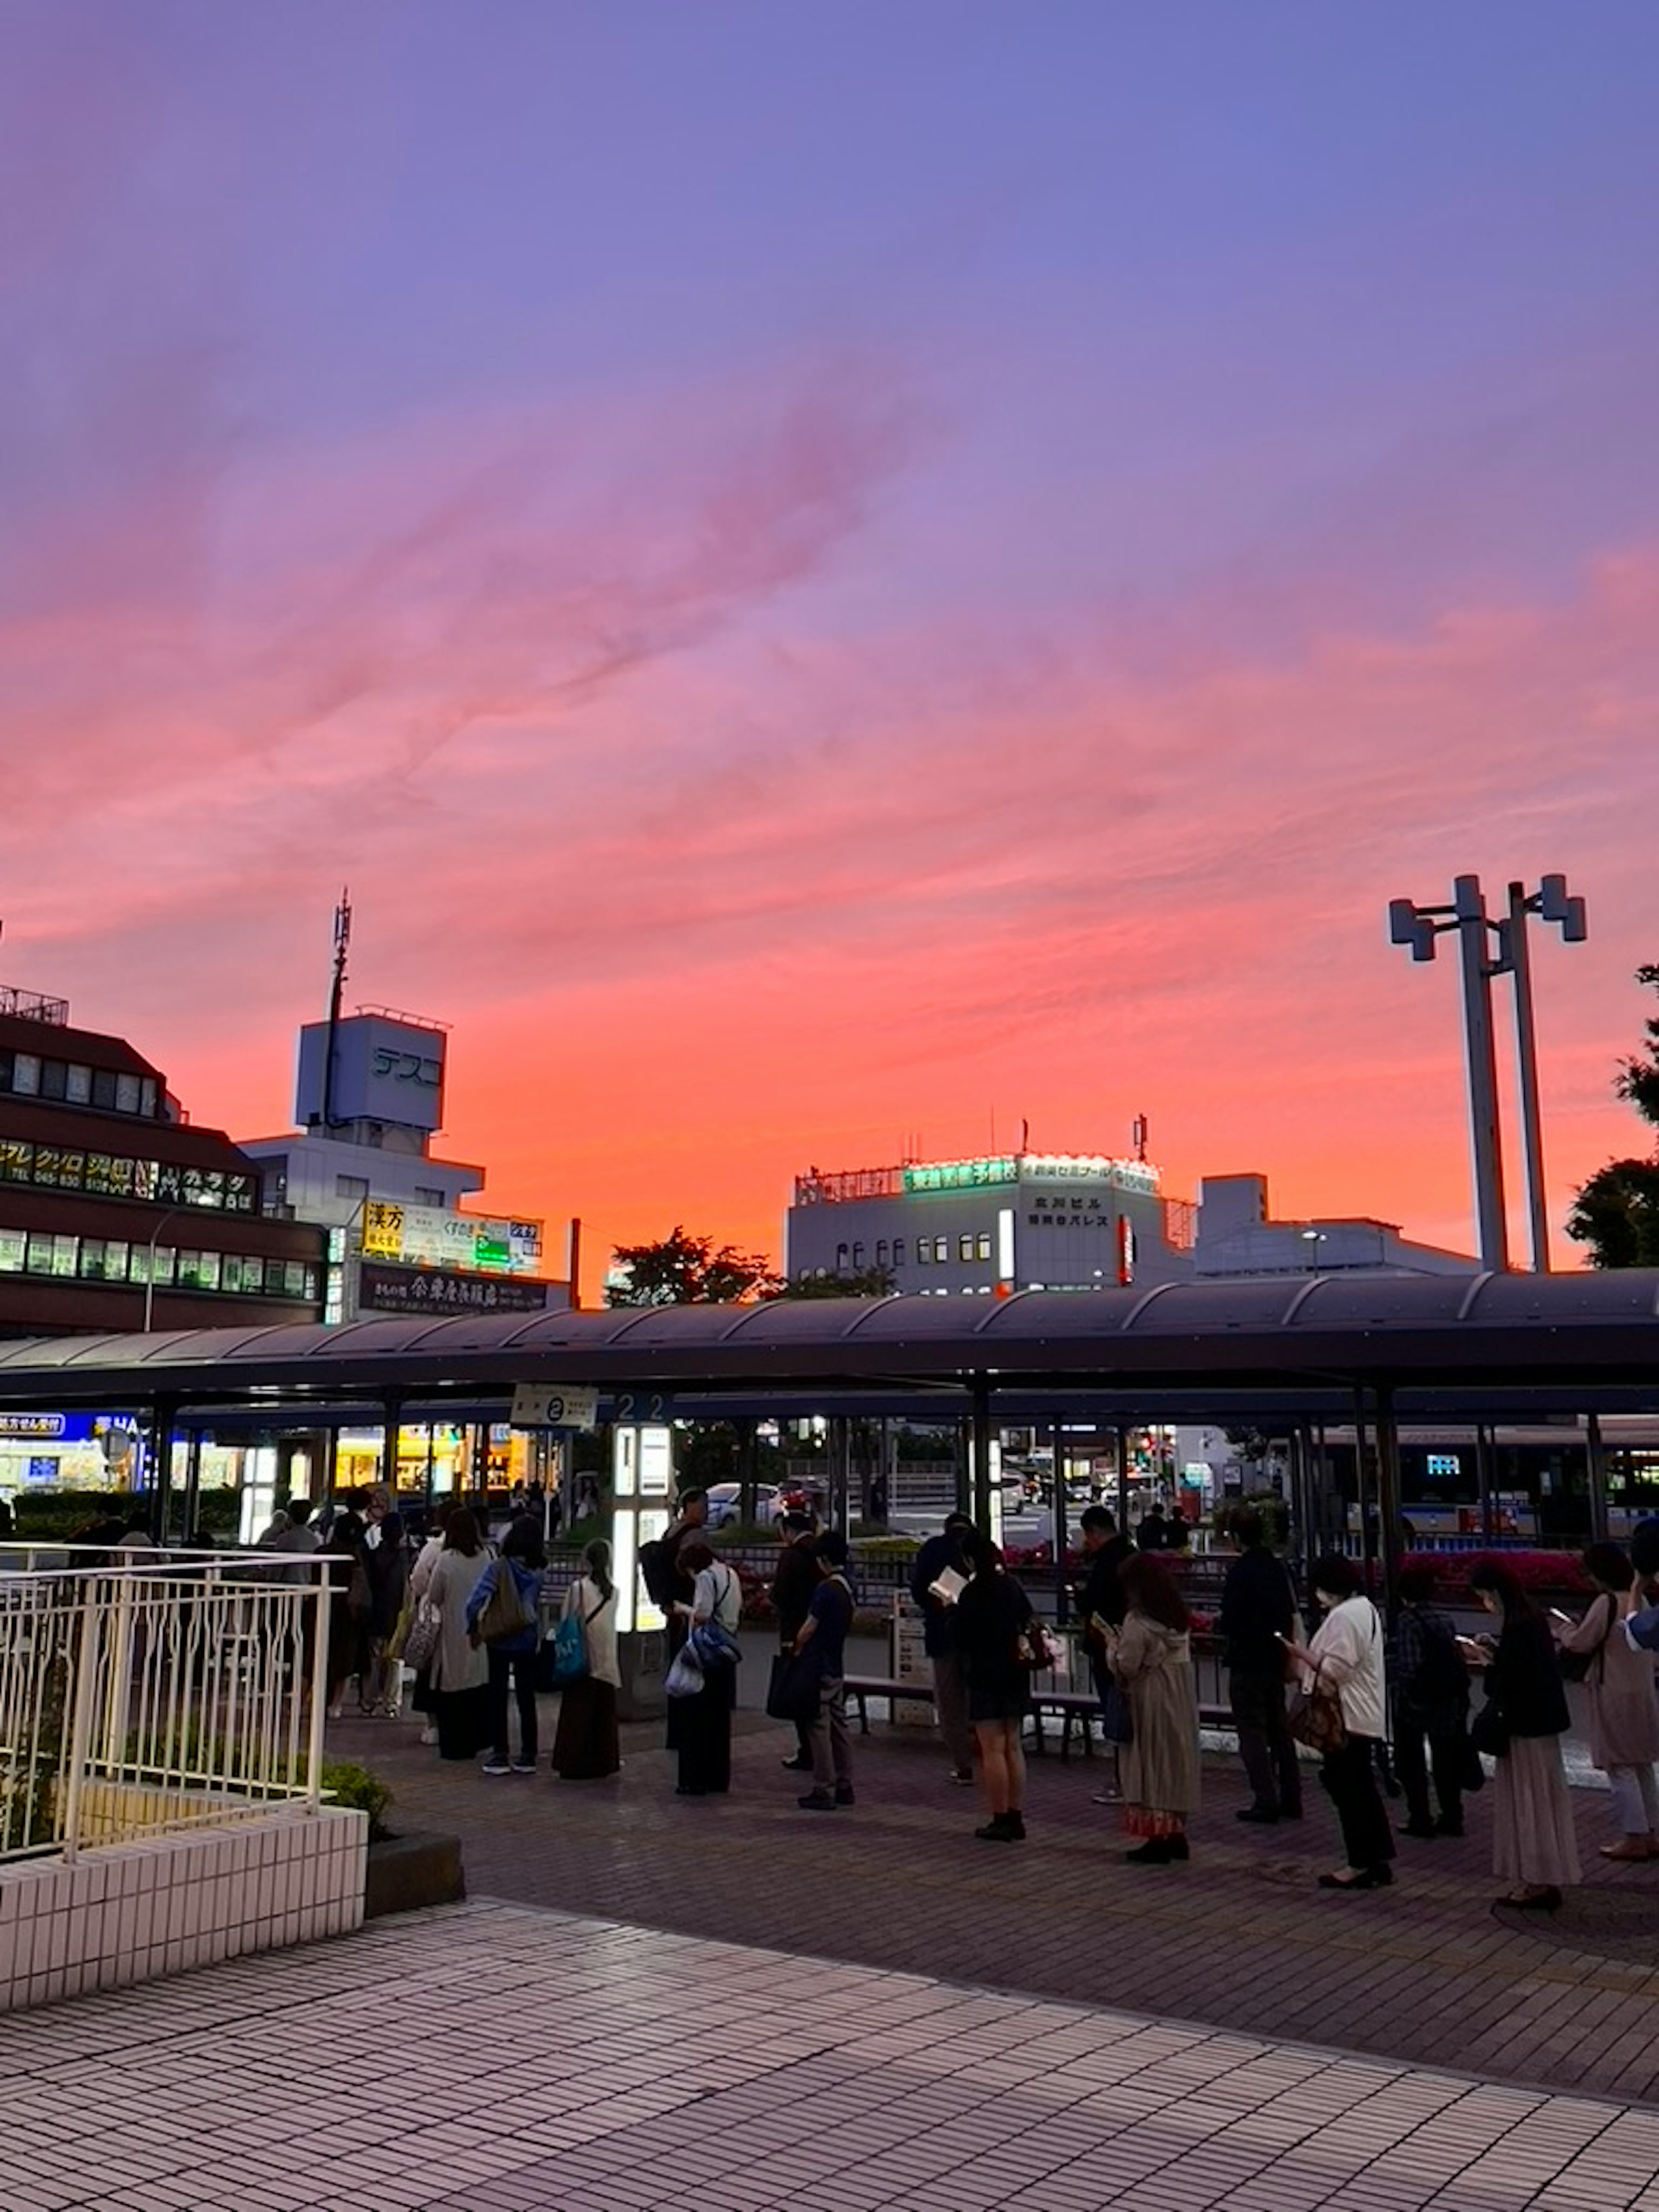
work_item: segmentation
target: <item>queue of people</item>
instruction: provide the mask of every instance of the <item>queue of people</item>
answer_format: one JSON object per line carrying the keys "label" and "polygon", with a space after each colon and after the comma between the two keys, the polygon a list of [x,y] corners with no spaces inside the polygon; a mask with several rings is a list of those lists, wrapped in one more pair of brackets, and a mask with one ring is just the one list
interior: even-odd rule
{"label": "queue of people", "polygon": [[[1571,1723],[1565,1683],[1583,1682],[1591,1759],[1607,1777],[1616,1833],[1600,1850],[1618,1863],[1659,1859],[1659,1609],[1621,1547],[1594,1545],[1583,1561],[1595,1593],[1578,1619],[1542,1612],[1501,1556],[1476,1562],[1468,1592],[1492,1618],[1491,1632],[1466,1636],[1437,1602],[1433,1563],[1419,1554],[1402,1567],[1395,1614],[1386,1624],[1352,1559],[1328,1553],[1311,1573],[1317,1626],[1304,1630],[1291,1577],[1249,1507],[1235,1513],[1218,1627],[1224,1646],[1227,1694],[1250,1796],[1236,1818],[1261,1827],[1303,1819],[1304,1750],[1313,1747],[1341,1846],[1341,1863],[1317,1876],[1326,1891],[1355,1893],[1393,1886],[1401,1838],[1424,1844],[1465,1833],[1465,1800],[1492,1778],[1493,1869],[1514,1909],[1553,1911],[1582,1869],[1561,1746]],[[355,1675],[360,1711],[396,1711],[404,1632],[418,1615],[428,1624],[412,1697],[441,1758],[477,1759],[489,1777],[534,1771],[538,1761],[539,1602],[545,1562],[540,1518],[520,1516],[495,1549],[465,1506],[442,1508],[413,1565],[389,1499],[372,1493],[346,1500],[321,1547],[331,1564],[331,1708]],[[1117,1765],[1110,1790],[1131,1865],[1184,1863],[1200,1797],[1199,1712],[1188,1608],[1166,1559],[1138,1548],[1101,1504],[1082,1516],[1083,1570],[1071,1591]],[[977,1838],[1011,1844],[1028,1837],[1024,1732],[1036,1676],[1051,1659],[1027,1594],[995,1545],[963,1514],[952,1514],[918,1553],[912,1573],[951,1780],[979,1783],[985,1804]],[[707,1540],[707,1497],[688,1490],[666,1533],[641,1553],[641,1577],[665,1615],[673,1689],[666,1723],[679,1796],[718,1797],[730,1791],[743,1595],[738,1576]],[[793,1510],[781,1516],[772,1594],[793,1741],[781,1765],[807,1779],[802,1809],[835,1812],[856,1804],[845,1688],[854,1601],[846,1539]],[[598,1779],[618,1771],[617,1598],[607,1544],[595,1540],[564,1595],[562,1620],[576,1624],[583,1661],[562,1687],[552,1769],[565,1780]],[[319,1541],[304,1501],[295,1501],[261,1540],[264,1549],[301,1553]],[[1407,1815],[1396,1832],[1385,1797],[1389,1746]]]}

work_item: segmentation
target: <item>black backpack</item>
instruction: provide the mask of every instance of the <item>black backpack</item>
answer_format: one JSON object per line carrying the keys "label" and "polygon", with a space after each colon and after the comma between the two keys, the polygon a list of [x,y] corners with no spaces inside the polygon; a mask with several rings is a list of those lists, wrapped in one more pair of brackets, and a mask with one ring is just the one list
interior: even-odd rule
{"label": "black backpack", "polygon": [[659,1608],[666,1612],[680,1594],[677,1568],[677,1547],[660,1537],[649,1540],[640,1547],[637,1557],[639,1571],[649,1597]]}

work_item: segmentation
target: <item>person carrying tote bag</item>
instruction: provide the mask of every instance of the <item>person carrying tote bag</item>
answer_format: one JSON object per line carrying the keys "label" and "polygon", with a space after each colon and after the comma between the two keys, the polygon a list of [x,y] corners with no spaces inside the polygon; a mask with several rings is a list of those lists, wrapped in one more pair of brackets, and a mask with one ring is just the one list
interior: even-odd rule
{"label": "person carrying tote bag", "polygon": [[[737,1665],[728,1662],[704,1666],[702,1689],[675,1700],[679,1719],[674,1735],[678,1758],[678,1796],[725,1795],[730,1788],[732,1715],[736,1701]],[[676,1608],[687,1625],[687,1650],[691,1650],[690,1633],[700,1626],[714,1623],[729,1637],[735,1637],[741,1614],[741,1587],[734,1571],[717,1561],[708,1544],[696,1537],[680,1547],[678,1565],[694,1577],[692,1601]]]}
{"label": "person carrying tote bag", "polygon": [[617,1695],[621,1681],[617,1628],[617,1595],[611,1577],[611,1546],[605,1540],[593,1540],[583,1550],[583,1573],[565,1592],[562,1620],[578,1626],[586,1661],[585,1671],[561,1686],[560,1711],[552,1757],[553,1771],[565,1781],[599,1780],[616,1773],[621,1766],[617,1726]]}
{"label": "person carrying tote bag", "polygon": [[1332,1553],[1319,1559],[1313,1575],[1314,1589],[1326,1616],[1309,1646],[1286,1636],[1284,1645],[1297,1665],[1308,1700],[1290,1722],[1294,1733],[1303,1723],[1322,1751],[1321,1780],[1338,1817],[1346,1858],[1343,1869],[1319,1875],[1319,1887],[1340,1893],[1390,1885],[1395,1842],[1376,1783],[1376,1747],[1387,1738],[1384,1642],[1377,1610],[1363,1591],[1353,1562]]}

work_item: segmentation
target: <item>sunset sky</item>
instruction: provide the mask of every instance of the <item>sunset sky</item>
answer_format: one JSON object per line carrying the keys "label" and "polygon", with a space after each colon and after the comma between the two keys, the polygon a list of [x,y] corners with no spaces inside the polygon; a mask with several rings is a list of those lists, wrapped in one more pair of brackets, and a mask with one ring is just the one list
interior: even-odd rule
{"label": "sunset sky", "polygon": [[1455,962],[1419,969],[1386,942],[1386,901],[1562,869],[1590,902],[1589,943],[1534,937],[1553,1219],[1585,1173],[1644,1138],[1609,1080],[1651,1008],[1632,971],[1659,953],[1654,861],[1659,717],[1659,11],[1651,0],[1353,5],[1088,0],[0,0],[0,979],[69,996],[79,1023],[131,1036],[201,1119],[250,1136],[287,1126],[295,1024],[323,1011],[333,900],[349,882],[358,916],[349,994],[453,1023],[448,1152],[484,1163],[501,1207],[587,1219],[593,1253],[685,1223],[775,1253],[793,1172],[988,1149],[1026,1121],[1040,1149],[1125,1151],[1138,1112],[1173,1192],[1210,1173],[1265,1170],[1279,1212],[1379,1213],[1435,1242],[1472,1240]]}

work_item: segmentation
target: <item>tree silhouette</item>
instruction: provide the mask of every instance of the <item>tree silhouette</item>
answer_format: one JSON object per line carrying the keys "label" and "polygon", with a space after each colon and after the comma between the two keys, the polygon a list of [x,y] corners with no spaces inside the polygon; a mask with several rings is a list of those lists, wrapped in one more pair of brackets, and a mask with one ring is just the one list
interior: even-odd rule
{"label": "tree silhouette", "polygon": [[[1567,1224],[1568,1234],[1589,1248],[1592,1264],[1598,1268],[1659,1267],[1659,1141],[1650,1156],[1611,1161],[1579,1188]],[[1614,1079],[1615,1094],[1633,1106],[1644,1121],[1659,1128],[1659,1018],[1647,1020],[1644,1051],[1622,1061]],[[1659,992],[1659,965],[1647,964],[1636,970],[1637,982]]]}

